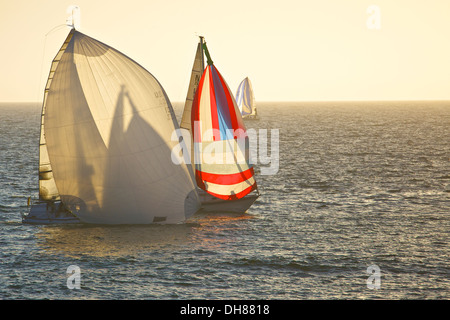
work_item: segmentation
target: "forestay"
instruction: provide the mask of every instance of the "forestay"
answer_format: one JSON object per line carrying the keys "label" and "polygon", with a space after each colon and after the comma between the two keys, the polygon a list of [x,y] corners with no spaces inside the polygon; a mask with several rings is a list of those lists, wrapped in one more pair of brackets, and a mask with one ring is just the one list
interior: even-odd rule
{"label": "forestay", "polygon": [[172,107],[162,86],[148,71],[126,56],[114,49],[73,29],[67,38],[68,44],[62,54],[49,86],[45,102],[45,120],[44,124],[46,143],[56,185],[63,203],[84,222],[115,224],[175,223],[185,220],[199,209],[199,201],[187,165],[171,163],[171,150],[179,142],[171,141],[172,132],[178,127]]}

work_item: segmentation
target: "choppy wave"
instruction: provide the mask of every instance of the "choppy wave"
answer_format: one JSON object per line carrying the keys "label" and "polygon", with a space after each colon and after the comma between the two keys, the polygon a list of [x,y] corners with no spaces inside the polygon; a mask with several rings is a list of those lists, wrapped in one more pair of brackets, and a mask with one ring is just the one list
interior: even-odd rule
{"label": "choppy wave", "polygon": [[[278,174],[263,176],[258,167],[255,174],[262,195],[246,214],[199,214],[186,223],[172,226],[33,226],[21,224],[20,213],[27,211],[27,197],[37,195],[37,173],[39,122],[39,107],[28,105],[0,105],[0,260],[0,299],[385,299],[449,299],[448,234],[450,227],[450,102],[389,102],[312,103],[259,103],[260,120],[246,122],[249,129],[280,129],[280,152]],[[66,269],[69,265],[78,265],[81,270],[81,290],[68,290]],[[367,286],[367,267],[377,265],[381,272],[381,290],[370,290]],[[181,115],[181,104],[175,112]]]}

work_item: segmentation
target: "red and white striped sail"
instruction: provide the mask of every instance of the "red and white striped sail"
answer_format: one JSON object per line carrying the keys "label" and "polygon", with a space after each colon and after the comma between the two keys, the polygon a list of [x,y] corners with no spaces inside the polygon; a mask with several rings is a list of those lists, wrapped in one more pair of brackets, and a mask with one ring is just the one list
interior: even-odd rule
{"label": "red and white striped sail", "polygon": [[209,64],[204,71],[194,98],[191,117],[195,158],[195,173],[197,185],[202,189],[214,196],[226,200],[234,200],[242,198],[257,188],[253,167],[249,164],[248,149],[248,138],[243,120],[234,98],[227,84],[215,66],[209,60]]}

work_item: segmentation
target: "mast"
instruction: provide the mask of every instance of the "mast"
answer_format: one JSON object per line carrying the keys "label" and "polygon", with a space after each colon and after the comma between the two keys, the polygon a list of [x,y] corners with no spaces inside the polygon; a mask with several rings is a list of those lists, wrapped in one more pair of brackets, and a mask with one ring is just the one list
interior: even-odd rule
{"label": "mast", "polygon": [[[201,58],[202,70],[204,70],[205,66],[204,67],[205,63],[204,60],[204,56],[202,53]],[[199,36],[200,40],[201,47],[203,48],[204,43],[205,45],[204,38],[203,36]]]}

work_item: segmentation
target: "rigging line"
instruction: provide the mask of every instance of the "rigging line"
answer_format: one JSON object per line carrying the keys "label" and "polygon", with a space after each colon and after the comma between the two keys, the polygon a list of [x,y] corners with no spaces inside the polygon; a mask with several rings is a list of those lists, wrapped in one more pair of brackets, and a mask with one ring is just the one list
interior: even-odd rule
{"label": "rigging line", "polygon": [[47,40],[47,36],[53,32],[64,26],[69,26],[66,24],[61,24],[54,27],[48,32],[45,34],[44,38],[44,42],[42,55],[40,72],[39,77],[38,87],[37,90],[38,92],[36,96],[38,102],[42,99],[40,99],[42,80],[43,70],[45,55],[46,46]]}
{"label": "rigging line", "polygon": [[67,24],[61,24],[57,26],[56,26],[49,31],[45,36],[46,37],[51,33],[57,30],[57,29],[62,27],[63,26],[71,26]]}

